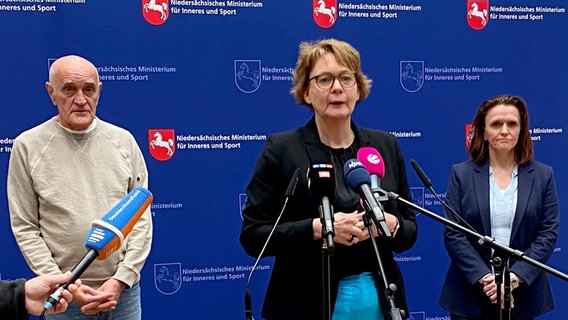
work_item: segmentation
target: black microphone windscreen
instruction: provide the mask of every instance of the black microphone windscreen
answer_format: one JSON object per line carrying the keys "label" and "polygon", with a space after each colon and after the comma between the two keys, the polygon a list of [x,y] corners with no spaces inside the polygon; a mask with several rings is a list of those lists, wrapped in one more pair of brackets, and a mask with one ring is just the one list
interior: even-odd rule
{"label": "black microphone windscreen", "polygon": [[286,198],[287,197],[291,197],[294,193],[301,174],[301,170],[298,168],[297,168],[294,173],[291,180],[290,181],[287,189],[285,193]]}
{"label": "black microphone windscreen", "polygon": [[317,162],[312,162],[309,169],[308,176],[309,183],[308,183],[310,194],[315,197],[319,199],[327,197],[332,203],[335,197],[335,175],[333,165],[329,163]]}
{"label": "black microphone windscreen", "polygon": [[430,180],[425,173],[414,159],[411,159],[410,161],[412,166],[421,180],[424,186],[425,186],[428,188],[429,188],[433,185],[432,184]]}

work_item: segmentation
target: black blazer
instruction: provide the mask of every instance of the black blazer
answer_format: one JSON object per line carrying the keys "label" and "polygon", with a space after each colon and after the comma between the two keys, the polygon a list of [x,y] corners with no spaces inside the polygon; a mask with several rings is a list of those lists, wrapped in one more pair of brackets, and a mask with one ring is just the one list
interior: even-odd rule
{"label": "black blazer", "polygon": [[[252,178],[246,190],[248,200],[244,210],[240,241],[246,253],[254,257],[258,256],[283,206],[285,191],[296,169],[300,168],[303,173],[265,252],[265,256],[275,256],[274,265],[262,308],[262,316],[267,319],[308,320],[323,319],[322,254],[322,241],[313,241],[312,219],[319,217],[317,206],[321,200],[311,198],[307,186],[306,172],[312,160],[329,160],[324,147],[319,138],[315,122],[313,118],[306,126],[270,136],[256,164]],[[395,306],[408,312],[402,275],[391,252],[403,252],[414,245],[417,235],[417,227],[414,213],[410,209],[398,206],[394,203],[387,203],[384,210],[399,217],[400,227],[394,239],[377,238],[381,258],[388,281],[397,285],[398,289],[395,295]],[[386,166],[385,175],[381,182],[381,188],[395,192],[405,199],[411,199],[403,156],[395,137],[387,132],[360,128],[352,124],[359,147],[368,146],[376,148],[382,156]],[[346,275],[370,271],[377,275],[378,265],[371,240],[349,247],[337,244],[331,259],[331,305],[334,305],[339,280]],[[388,316],[390,307],[384,299],[383,280],[377,282],[384,314]],[[342,167],[334,167],[336,183],[345,185]],[[353,192],[354,203],[359,204],[358,196]],[[341,205],[336,198],[334,209]]]}
{"label": "black blazer", "polygon": [[[518,167],[518,198],[509,246],[524,253],[526,256],[545,264],[553,252],[557,240],[559,225],[559,206],[552,167],[533,160],[530,164]],[[439,300],[440,306],[453,313],[468,317],[475,317],[488,310],[491,306],[477,281],[486,274],[491,272],[490,265],[491,251],[488,247],[479,245],[476,238],[466,237],[462,233],[445,228],[445,243],[451,262]],[[465,161],[452,167],[447,190],[446,202],[481,234],[491,236],[489,189],[489,165]],[[555,305],[547,274],[525,262],[516,261],[511,257],[509,269],[525,281],[513,293],[515,307],[512,310],[512,316],[521,319],[537,317],[553,309]],[[448,212],[447,218],[455,220]]]}

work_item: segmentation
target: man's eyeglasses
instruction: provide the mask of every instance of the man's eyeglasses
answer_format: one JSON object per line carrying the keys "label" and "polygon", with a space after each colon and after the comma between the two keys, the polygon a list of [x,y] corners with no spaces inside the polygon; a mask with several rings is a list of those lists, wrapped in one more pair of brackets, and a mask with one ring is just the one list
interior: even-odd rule
{"label": "man's eyeglasses", "polygon": [[315,80],[316,84],[319,88],[324,90],[328,89],[332,87],[336,78],[342,86],[342,87],[347,88],[351,87],[355,85],[357,81],[355,73],[349,72],[345,72],[338,75],[334,75],[327,72],[325,72],[318,75],[311,77],[308,81]]}

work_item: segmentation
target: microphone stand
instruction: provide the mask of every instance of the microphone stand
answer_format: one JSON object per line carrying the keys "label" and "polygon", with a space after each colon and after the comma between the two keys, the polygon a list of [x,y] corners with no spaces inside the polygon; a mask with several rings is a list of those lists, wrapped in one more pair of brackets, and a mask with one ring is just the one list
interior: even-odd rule
{"label": "microphone stand", "polygon": [[[498,319],[502,320],[511,319],[510,280],[510,274],[509,265],[510,255],[501,250],[494,250],[491,262],[495,276],[495,282],[497,286],[496,290],[497,298],[497,305],[501,306],[501,284],[503,284],[505,292],[504,291],[503,308],[498,308]],[[446,208],[458,222],[469,228],[469,230],[475,231],[475,229],[452,208],[444,201],[440,198],[434,189],[431,181],[426,174],[414,159],[410,160],[410,162],[425,187],[427,187],[435,198]]]}
{"label": "microphone stand", "polygon": [[[438,196],[434,189],[430,180],[422,169],[413,158],[410,162],[423,184],[428,188],[438,201],[440,201],[443,205],[452,215],[458,221],[470,229],[467,229],[460,225],[452,222],[430,212],[403,199],[398,200],[434,219],[461,231],[463,233],[467,233],[479,237],[478,244],[492,247],[493,251],[491,262],[495,276],[497,300],[498,307],[503,302],[503,308],[498,308],[498,319],[503,320],[511,318],[511,302],[509,261],[511,256],[518,260],[522,260],[538,268],[554,275],[566,281],[568,276],[557,271],[535,260],[528,258],[521,252],[498,243],[493,239],[486,236],[484,237],[475,232],[473,227],[444,201]],[[501,299],[501,287],[502,283],[504,288],[503,301]],[[393,196],[397,195],[391,192],[389,198]]]}
{"label": "microphone stand", "polygon": [[372,224],[371,220],[368,215],[371,214],[367,209],[364,217],[364,223],[368,230],[370,237],[379,266],[379,274],[383,281],[385,288],[385,295],[390,306],[390,312],[391,320],[402,320],[402,318],[404,311],[396,307],[394,300],[394,295],[398,287],[393,283],[389,284],[387,279],[379,252],[377,243],[372,230]]}
{"label": "microphone stand", "polygon": [[[501,307],[501,284],[504,284],[504,295],[503,308],[499,308],[497,314],[497,319],[502,320],[506,320],[511,318],[510,289],[510,272],[508,267],[509,263],[509,255],[500,250],[494,250],[491,262],[495,276],[497,300],[497,305]],[[425,187],[427,187],[435,198],[445,207],[460,224],[466,226],[469,230],[476,231],[473,227],[442,199],[438,195],[434,189],[431,181],[426,174],[413,158],[410,162]]]}
{"label": "microphone stand", "polygon": [[509,262],[510,255],[506,252],[499,250],[495,250],[493,257],[491,260],[494,269],[495,277],[495,282],[497,287],[496,291],[497,297],[497,305],[501,307],[501,284],[504,284],[503,303],[503,308],[499,308],[498,315],[498,319],[503,320],[511,319],[511,311],[510,288],[510,271],[508,266]]}
{"label": "microphone stand", "polygon": [[384,215],[382,211],[382,205],[380,201],[385,201],[387,200],[386,196],[381,196],[380,191],[380,180],[377,175],[373,174],[371,177],[371,191],[379,206],[379,210],[381,210],[381,212],[374,213],[371,217],[372,221],[375,223],[379,234],[389,238],[392,236],[388,229]]}
{"label": "microphone stand", "polygon": [[[478,238],[478,243],[496,250],[494,252],[500,253],[495,256],[500,258],[496,259],[498,263],[507,263],[510,257],[512,257],[518,261],[523,261],[539,269],[557,277],[564,281],[568,282],[568,275],[546,265],[525,255],[522,251],[514,249],[500,243],[493,238],[478,233],[452,221],[438,215],[417,205],[412,202],[402,198],[397,193],[382,190],[386,193],[388,198],[404,205],[452,228],[468,235]],[[506,277],[505,282],[510,281],[510,279]]]}
{"label": "microphone stand", "polygon": [[323,317],[324,320],[330,320],[332,315],[331,312],[331,291],[330,276],[331,272],[330,267],[330,256],[332,256],[334,252],[334,247],[333,238],[334,234],[333,221],[333,208],[330,203],[328,197],[323,197],[322,202],[319,207],[320,219],[322,226],[322,273],[323,295],[323,304],[324,302]]}

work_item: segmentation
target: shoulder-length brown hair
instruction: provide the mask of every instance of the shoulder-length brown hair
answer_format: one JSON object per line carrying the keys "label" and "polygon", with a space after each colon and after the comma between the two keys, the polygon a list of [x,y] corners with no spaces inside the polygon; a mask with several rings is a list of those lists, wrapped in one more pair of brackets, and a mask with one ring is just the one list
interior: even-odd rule
{"label": "shoulder-length brown hair", "polygon": [[333,54],[339,63],[350,69],[355,73],[360,97],[359,101],[365,99],[369,94],[372,80],[367,77],[361,70],[361,64],[359,52],[347,42],[342,41],[331,38],[312,42],[302,42],[299,47],[299,54],[293,74],[293,86],[290,91],[298,103],[312,107],[304,100],[304,94],[309,84],[309,75],[315,64],[319,59],[329,53]]}
{"label": "shoulder-length brown hair", "polygon": [[533,145],[529,130],[529,120],[528,113],[525,101],[520,96],[505,95],[501,95],[489,99],[483,102],[478,109],[473,122],[473,133],[468,150],[473,161],[477,163],[482,163],[488,160],[489,152],[488,142],[484,140],[485,122],[489,110],[498,105],[513,105],[518,109],[520,116],[520,134],[514,151],[515,159],[518,165],[524,165],[533,159]]}

